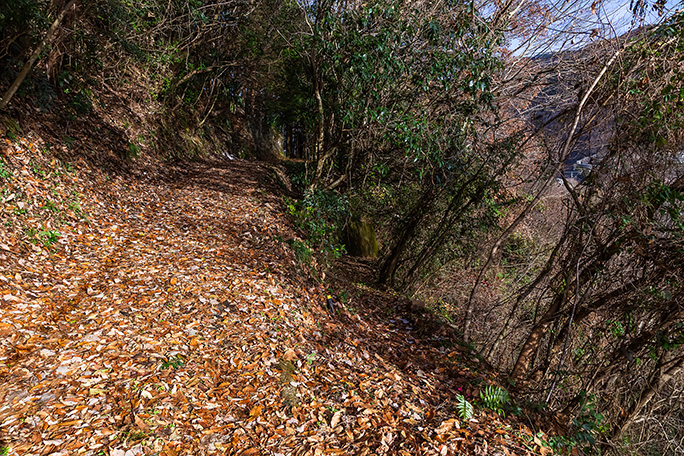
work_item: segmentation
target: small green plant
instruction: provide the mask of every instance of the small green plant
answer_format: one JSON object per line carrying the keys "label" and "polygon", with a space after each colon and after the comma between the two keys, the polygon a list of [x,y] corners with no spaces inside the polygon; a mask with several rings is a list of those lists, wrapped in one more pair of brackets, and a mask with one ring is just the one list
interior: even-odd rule
{"label": "small green plant", "polygon": [[50,200],[46,200],[44,205],[41,207],[53,213],[57,213],[59,212],[59,208],[57,206],[54,202]]}
{"label": "small green plant", "polygon": [[61,235],[58,231],[42,229],[39,230],[35,228],[26,228],[24,231],[30,243],[36,244],[41,244],[46,247],[51,247],[58,239]]}
{"label": "small green plant", "polygon": [[3,446],[5,445],[1,446],[0,447],[0,456],[6,456],[9,454],[9,450],[10,450],[9,446]]}
{"label": "small green plant", "polygon": [[161,369],[165,370],[170,368],[171,366],[175,369],[177,369],[181,367],[185,364],[185,361],[182,356],[178,355],[174,355],[176,356],[168,357],[161,365]]}
{"label": "small green plant", "polygon": [[79,201],[73,201],[69,203],[68,208],[70,210],[74,213],[74,215],[83,220],[87,220],[87,216],[83,211],[80,205]]}
{"label": "small green plant", "polygon": [[560,454],[567,454],[563,451],[565,451],[576,446],[576,442],[568,437],[562,436],[551,436],[548,441],[549,446],[554,452],[564,452]]}
{"label": "small green plant", "polygon": [[34,174],[42,178],[46,178],[46,172],[42,169],[41,169],[39,165],[31,161],[30,165]]}
{"label": "small green plant", "polygon": [[129,143],[128,146],[128,157],[131,158],[136,158],[139,156],[141,148],[137,144],[133,143]]}
{"label": "small green plant", "polygon": [[505,415],[504,407],[509,404],[510,400],[509,393],[504,389],[498,386],[488,385],[485,389],[480,392],[480,397],[483,405],[501,415]]}
{"label": "small green plant", "polygon": [[8,180],[12,175],[11,171],[10,170],[5,168],[5,164],[4,162],[0,160],[0,179],[4,180]]}
{"label": "small green plant", "polygon": [[295,239],[292,243],[292,247],[295,253],[295,255],[299,263],[307,265],[310,265],[313,254],[313,252],[306,243]]}
{"label": "small green plant", "polygon": [[72,201],[67,208],[77,214],[79,214],[82,210],[78,201]]}
{"label": "small green plant", "polygon": [[41,230],[38,234],[40,241],[44,246],[49,247],[56,243],[58,239],[61,235],[58,231],[50,230]]}
{"label": "small green plant", "polygon": [[459,417],[463,420],[468,420],[473,417],[474,413],[473,405],[467,401],[463,395],[457,393],[456,400],[456,409],[457,407]]}
{"label": "small green plant", "polygon": [[608,426],[603,415],[596,411],[596,398],[594,394],[588,394],[583,389],[580,393],[580,409],[578,415],[572,421],[572,427],[575,433],[569,437],[579,445],[584,445],[583,451],[588,454],[597,451],[595,436],[608,431]]}
{"label": "small green plant", "polygon": [[310,365],[314,362],[317,357],[317,354],[314,350],[313,352],[308,355],[307,354],[306,361],[309,366]]}

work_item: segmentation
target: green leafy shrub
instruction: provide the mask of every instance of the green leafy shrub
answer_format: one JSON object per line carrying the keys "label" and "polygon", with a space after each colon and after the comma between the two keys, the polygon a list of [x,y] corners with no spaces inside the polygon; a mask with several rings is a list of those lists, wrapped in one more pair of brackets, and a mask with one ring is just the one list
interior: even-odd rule
{"label": "green leafy shrub", "polygon": [[29,228],[24,230],[30,242],[36,245],[41,244],[45,247],[50,247],[58,241],[58,239],[61,235],[58,231],[52,230]]}
{"label": "green leafy shrub", "polygon": [[295,239],[292,243],[292,247],[295,253],[298,262],[302,264],[310,264],[312,258],[313,252],[306,243]]}
{"label": "green leafy shrub", "polygon": [[141,147],[136,144],[129,141],[128,148],[127,158],[137,158],[140,154]]}
{"label": "green leafy shrub", "polygon": [[583,389],[580,393],[580,409],[578,414],[572,421],[572,428],[574,432],[570,437],[573,442],[580,446],[584,446],[583,451],[588,454],[598,451],[596,447],[596,436],[607,431],[608,426],[604,416],[600,413],[596,411],[596,398],[594,394],[588,394]]}
{"label": "green leafy shrub", "polygon": [[293,216],[296,226],[305,232],[307,239],[307,243],[311,250],[338,259],[344,252],[344,247],[339,240],[341,231],[349,215],[349,204],[347,198],[331,191],[314,190],[305,196],[303,200],[297,201],[288,199],[286,202],[289,213]]}
{"label": "green leafy shrub", "polygon": [[160,367],[163,371],[170,368],[173,367],[175,371],[184,365],[185,361],[181,355],[176,355],[170,357],[163,362]]}

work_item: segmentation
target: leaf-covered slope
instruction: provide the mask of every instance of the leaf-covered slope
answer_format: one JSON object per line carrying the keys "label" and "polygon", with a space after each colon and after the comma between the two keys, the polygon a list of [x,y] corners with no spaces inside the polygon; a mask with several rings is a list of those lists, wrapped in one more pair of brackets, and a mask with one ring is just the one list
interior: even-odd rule
{"label": "leaf-covered slope", "polygon": [[[310,454],[522,454],[544,450],[526,427],[478,407],[472,420],[459,419],[457,395],[474,403],[491,376],[476,369],[477,359],[436,325],[427,328],[424,315],[409,314],[393,297],[347,282],[319,283],[306,276],[285,240],[294,236],[278,195],[269,189],[267,168],[240,160],[219,164],[192,164],[118,177],[60,162],[39,151],[44,145],[38,138],[3,143],[3,170],[1,202],[0,273],[0,446],[10,454],[99,454],[125,456],[140,454],[256,454],[269,455]],[[331,316],[324,307],[327,288],[345,291],[350,297]]]}

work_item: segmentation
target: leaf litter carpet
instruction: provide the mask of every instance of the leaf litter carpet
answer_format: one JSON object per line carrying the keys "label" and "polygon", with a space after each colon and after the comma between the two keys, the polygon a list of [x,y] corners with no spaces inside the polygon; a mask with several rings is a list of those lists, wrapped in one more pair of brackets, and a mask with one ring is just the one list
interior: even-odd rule
{"label": "leaf litter carpet", "polygon": [[[0,448],[12,455],[133,455],[228,454],[254,455],[385,454],[530,454],[512,434],[530,433],[525,427],[501,423],[496,415],[482,413],[476,421],[460,422],[452,402],[456,393],[475,394],[469,385],[485,379],[465,365],[469,356],[463,348],[446,348],[416,334],[408,319],[387,316],[394,302],[372,292],[359,293],[332,317],[324,308],[326,289],[307,274],[284,239],[294,236],[278,195],[263,189],[269,174],[257,164],[237,160],[228,164],[195,164],[164,171],[156,181],[143,174],[113,177],[98,171],[78,169],[71,174],[52,171],[40,175],[26,158],[32,149],[27,145],[6,151],[14,175],[3,183],[3,220],[25,216],[24,223],[40,224],[43,235],[59,225],[59,238],[53,245],[31,232],[6,229],[0,240]],[[58,224],[52,215],[30,215],[50,196],[63,204],[78,191],[80,218],[72,203]]]}

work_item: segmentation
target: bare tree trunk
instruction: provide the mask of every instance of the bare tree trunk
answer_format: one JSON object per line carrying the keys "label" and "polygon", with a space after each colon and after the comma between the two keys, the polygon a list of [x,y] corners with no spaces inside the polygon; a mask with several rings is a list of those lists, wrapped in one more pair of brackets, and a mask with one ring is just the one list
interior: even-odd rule
{"label": "bare tree trunk", "polygon": [[[507,332],[509,326],[513,320],[516,312],[520,305],[551,272],[554,261],[563,243],[558,242],[554,248],[545,265],[533,282],[527,285],[518,295],[515,303],[512,307],[505,321],[504,326],[497,336],[491,347],[487,353],[487,358],[490,358],[494,352],[498,349],[499,345],[503,340]],[[565,229],[567,233],[568,226],[566,225]]]}
{"label": "bare tree trunk", "polygon": [[71,0],[59,14],[51,26],[46,35],[41,41],[24,65],[21,71],[13,83],[8,89],[0,102],[0,110],[4,110],[29,72],[48,44],[50,44],[54,38],[57,32],[59,26],[69,9],[75,6],[76,0]]}
{"label": "bare tree trunk", "polygon": [[568,293],[568,286],[563,293],[558,295],[554,299],[551,305],[539,321],[533,328],[526,340],[515,364],[513,371],[511,375],[514,380],[521,380],[527,372],[533,356],[536,352],[547,327],[555,320],[559,311],[566,301]]}

